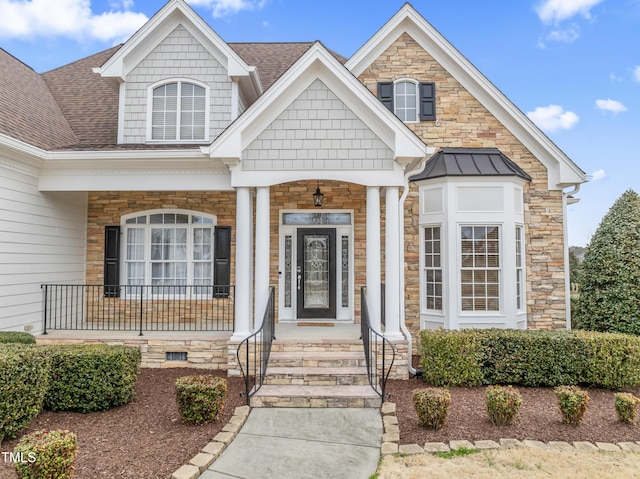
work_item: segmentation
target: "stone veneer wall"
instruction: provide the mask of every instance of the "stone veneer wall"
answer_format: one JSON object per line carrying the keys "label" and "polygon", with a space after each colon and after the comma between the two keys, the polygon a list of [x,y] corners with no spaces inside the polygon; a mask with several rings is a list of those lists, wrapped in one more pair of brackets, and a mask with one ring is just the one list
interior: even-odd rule
{"label": "stone veneer wall", "polygon": [[[528,326],[532,328],[566,328],[564,245],[562,191],[548,190],[546,168],[492,115],[441,66],[407,34],[403,34],[358,78],[376,95],[378,82],[409,78],[421,81],[432,81],[436,83],[436,111],[438,122],[423,122],[406,124],[429,145],[437,148],[450,147],[464,147],[468,148],[489,147],[498,148],[534,179],[525,186],[525,233],[527,256],[527,302]],[[419,277],[418,212],[417,189],[414,185],[405,205],[406,321],[412,331],[419,331]]]}
{"label": "stone veneer wall", "polygon": [[[110,225],[119,225],[121,216],[131,213],[140,212],[153,209],[183,209],[201,212],[217,216],[217,226],[232,226],[232,258],[235,258],[235,222],[236,200],[235,192],[93,192],[88,195],[87,231],[87,251],[86,284],[104,284],[104,227]],[[235,285],[235,268],[231,267],[231,283]]]}
{"label": "stone veneer wall", "polygon": [[[148,368],[159,368],[188,367],[200,369],[225,370],[229,367],[228,349],[229,335],[205,333],[199,333],[203,336],[197,339],[189,338],[182,339],[178,336],[167,333],[163,336],[158,336],[156,332],[153,338],[137,337],[98,337],[81,339],[39,336],[36,342],[40,345],[71,344],[95,344],[124,345],[140,348],[142,355],[141,367]],[[187,361],[166,361],[166,352],[187,352]]]}

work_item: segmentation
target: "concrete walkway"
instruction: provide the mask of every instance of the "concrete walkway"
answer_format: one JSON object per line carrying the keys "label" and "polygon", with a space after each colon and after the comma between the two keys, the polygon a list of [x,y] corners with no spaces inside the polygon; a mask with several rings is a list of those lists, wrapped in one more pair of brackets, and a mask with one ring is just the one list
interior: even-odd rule
{"label": "concrete walkway", "polygon": [[330,478],[367,479],[375,473],[380,455],[380,448],[383,429],[380,411],[374,408],[342,408],[338,409],[310,408],[259,408],[252,410],[246,422],[237,436],[215,462],[201,475],[199,479],[257,479],[276,479]]}

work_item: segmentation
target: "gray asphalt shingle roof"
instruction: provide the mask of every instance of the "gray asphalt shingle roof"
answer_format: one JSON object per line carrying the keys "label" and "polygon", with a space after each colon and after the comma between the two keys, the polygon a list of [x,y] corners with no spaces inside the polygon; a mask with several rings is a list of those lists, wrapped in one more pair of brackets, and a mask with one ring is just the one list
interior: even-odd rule
{"label": "gray asphalt shingle roof", "polygon": [[[81,150],[130,149],[149,148],[149,145],[117,145],[118,105],[118,93],[92,69],[106,62],[122,45],[114,47],[44,73],[39,74],[0,48],[0,133],[47,150],[68,149]],[[300,43],[229,43],[230,47],[248,64],[257,68],[264,90],[270,87],[313,43],[304,42]],[[198,147],[194,145],[159,145],[157,149]],[[345,58],[333,53],[343,63]]]}

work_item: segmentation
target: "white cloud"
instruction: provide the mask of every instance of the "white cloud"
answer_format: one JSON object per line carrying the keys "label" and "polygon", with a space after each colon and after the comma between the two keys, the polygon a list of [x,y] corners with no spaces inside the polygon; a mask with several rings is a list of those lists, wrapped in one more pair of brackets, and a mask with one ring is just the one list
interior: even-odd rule
{"label": "white cloud", "polygon": [[535,8],[540,19],[545,23],[555,23],[580,15],[587,19],[591,18],[591,9],[604,0],[545,0]]}
{"label": "white cloud", "polygon": [[[91,0],[0,0],[0,37],[9,38],[13,37],[24,38],[60,36],[77,39],[92,38],[103,41],[118,41],[125,40],[148,20],[145,14],[126,10],[122,11],[114,10],[107,12],[96,14],[91,10]],[[126,9],[132,5],[131,0],[122,0],[119,4]]]}
{"label": "white cloud", "polygon": [[580,37],[580,30],[579,26],[574,24],[570,27],[565,29],[555,30],[548,33],[546,37],[539,39],[538,43],[538,47],[543,49],[546,48],[546,43],[549,42],[573,43],[575,41]]}
{"label": "white cloud", "polygon": [[569,130],[579,121],[579,116],[569,110],[565,112],[562,106],[558,105],[550,105],[545,107],[538,107],[532,112],[527,112],[527,115],[537,126],[546,131]]}
{"label": "white cloud", "polygon": [[634,67],[633,77],[636,82],[640,82],[640,65]]}
{"label": "white cloud", "polygon": [[622,112],[627,111],[627,109],[621,102],[614,100],[609,99],[605,100],[601,99],[597,99],[595,103],[595,107],[600,110],[604,112],[611,112],[615,114]]}
{"label": "white cloud", "polygon": [[591,180],[594,181],[599,181],[604,179],[608,176],[607,175],[604,169],[601,169],[597,170],[591,174]]}
{"label": "white cloud", "polygon": [[237,13],[243,10],[252,10],[261,9],[265,4],[267,0],[187,0],[191,5],[211,8],[213,17],[218,18]]}

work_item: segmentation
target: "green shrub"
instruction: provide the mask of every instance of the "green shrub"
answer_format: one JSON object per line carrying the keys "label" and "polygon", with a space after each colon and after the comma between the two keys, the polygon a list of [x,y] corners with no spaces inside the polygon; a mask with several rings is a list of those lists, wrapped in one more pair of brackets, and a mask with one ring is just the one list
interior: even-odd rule
{"label": "green shrub", "polygon": [[14,462],[14,467],[19,479],[68,479],[72,477],[78,448],[77,438],[75,434],[68,431],[57,430],[49,431],[41,430],[23,436],[15,448],[14,453],[19,454],[22,460]]}
{"label": "green shrub", "polygon": [[49,359],[42,348],[24,345],[2,344],[0,350],[0,444],[4,438],[14,438],[21,429],[34,417],[40,412],[49,383],[50,365]]}
{"label": "green shrub", "polygon": [[420,347],[421,365],[424,373],[423,378],[430,384],[434,386],[476,386],[482,383],[481,361],[482,357],[482,331],[450,331],[440,330],[430,331],[426,330],[421,332],[420,339]]}
{"label": "green shrub", "polygon": [[640,399],[629,393],[616,393],[615,396],[614,403],[618,418],[623,422],[633,426],[637,424],[638,410],[639,409]]}
{"label": "green shrub", "polygon": [[583,331],[574,332],[587,346],[588,353],[585,363],[585,373],[581,382],[600,387],[611,389],[619,389],[637,386],[640,382],[640,337],[617,333],[602,333]]}
{"label": "green shrub", "polygon": [[511,386],[488,386],[485,391],[485,396],[488,414],[491,423],[497,426],[506,426],[512,424],[519,410],[522,403],[522,399],[519,391]]}
{"label": "green shrub", "polygon": [[128,403],[135,397],[135,385],[141,360],[141,353],[138,347],[122,346],[112,346],[104,344],[94,344],[92,345],[59,345],[47,347],[51,362],[51,376],[50,387],[45,398],[44,407],[52,411],[65,410],[87,412],[102,410]]}
{"label": "green shrub", "polygon": [[431,429],[438,430],[442,428],[446,423],[449,412],[451,401],[451,394],[446,388],[425,388],[415,392],[413,396],[413,401],[414,407],[418,416],[418,420],[420,425]]}
{"label": "green shrub", "polygon": [[560,386],[553,389],[558,399],[560,408],[562,415],[562,423],[573,425],[578,425],[582,423],[590,399],[586,391],[583,390],[576,386]]}
{"label": "green shrub", "polygon": [[423,377],[432,386],[473,386],[481,384],[513,384],[533,387],[587,384],[612,389],[640,386],[640,337],[622,334],[559,330],[517,330],[485,329],[487,330],[435,331],[422,331],[420,335],[421,364],[424,371]]}
{"label": "green shrub", "polygon": [[177,378],[175,385],[176,397],[179,411],[182,419],[186,424],[195,425],[205,424],[215,420],[220,412],[223,408],[227,397],[227,384],[226,379],[210,375],[194,375]]}
{"label": "green shrub", "polygon": [[9,343],[30,344],[36,344],[35,336],[25,332],[7,331],[5,332],[0,332],[0,342],[5,344]]}
{"label": "green shrub", "polygon": [[576,321],[585,330],[617,332],[640,335],[640,254],[640,197],[632,190],[627,190],[612,206],[602,220],[585,251],[579,274],[580,297]]}
{"label": "green shrub", "polygon": [[533,387],[551,387],[561,385],[580,383],[584,374],[586,347],[584,343],[571,332],[554,330],[494,330],[485,330],[483,341],[483,383],[488,384],[515,384]]}

